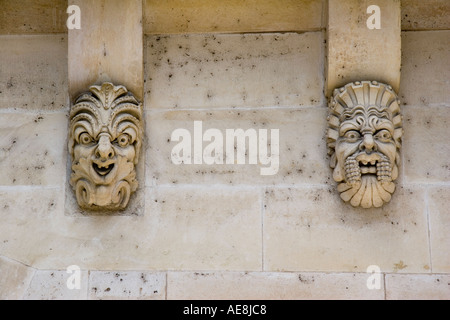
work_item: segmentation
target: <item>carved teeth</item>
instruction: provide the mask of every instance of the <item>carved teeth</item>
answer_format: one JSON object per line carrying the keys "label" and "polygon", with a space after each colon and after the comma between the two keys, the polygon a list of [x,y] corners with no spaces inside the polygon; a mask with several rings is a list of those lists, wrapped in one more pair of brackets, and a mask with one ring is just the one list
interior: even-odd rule
{"label": "carved teeth", "polygon": [[374,167],[364,167],[362,168],[361,169],[361,173],[364,174],[370,173],[375,174],[376,172],[376,168]]}
{"label": "carved teeth", "polygon": [[102,176],[105,176],[111,172],[114,167],[114,164],[110,164],[102,166],[101,164],[95,163],[93,165],[94,170],[98,173],[96,174],[98,174]]}

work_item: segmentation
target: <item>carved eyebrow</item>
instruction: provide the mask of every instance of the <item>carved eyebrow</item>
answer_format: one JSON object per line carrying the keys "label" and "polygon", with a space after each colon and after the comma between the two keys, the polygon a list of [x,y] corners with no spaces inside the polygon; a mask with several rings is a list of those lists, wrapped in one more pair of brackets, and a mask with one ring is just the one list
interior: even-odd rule
{"label": "carved eyebrow", "polygon": [[137,133],[139,130],[139,125],[140,121],[137,118],[130,114],[126,113],[121,113],[115,117],[110,125],[110,129],[113,136],[117,136],[117,135],[128,127],[134,127]]}
{"label": "carved eyebrow", "polygon": [[360,131],[360,126],[356,124],[352,121],[346,121],[342,123],[339,129],[339,135],[341,136],[347,132],[347,131],[351,130]]}
{"label": "carved eyebrow", "polygon": [[394,129],[395,129],[393,124],[390,120],[384,119],[382,119],[376,123],[375,128],[378,132],[378,130],[384,130],[382,129],[388,130],[393,136],[394,134]]}
{"label": "carved eyebrow", "polygon": [[97,125],[94,118],[90,115],[85,113],[81,114],[79,114],[72,119],[71,126],[71,135],[75,134],[75,132],[80,130],[81,129],[88,132],[91,136],[95,137],[95,132],[97,128]]}

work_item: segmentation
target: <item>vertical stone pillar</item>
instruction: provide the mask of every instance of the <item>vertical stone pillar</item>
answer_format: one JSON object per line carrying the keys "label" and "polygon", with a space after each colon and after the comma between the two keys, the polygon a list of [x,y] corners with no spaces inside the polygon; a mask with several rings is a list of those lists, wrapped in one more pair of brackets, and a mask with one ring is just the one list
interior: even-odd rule
{"label": "vertical stone pillar", "polygon": [[401,61],[401,11],[400,0],[328,0],[328,31],[327,78],[326,93],[329,99],[328,131],[327,140],[330,158],[330,166],[333,170],[333,179],[338,183],[337,190],[340,194],[341,199],[355,207],[369,208],[380,207],[390,201],[396,187],[395,182],[399,174],[402,127],[402,120],[400,112],[400,104],[396,94],[399,90]]}
{"label": "vertical stone pillar", "polygon": [[126,209],[133,193],[138,191],[138,173],[136,172],[143,133],[143,116],[142,112],[143,88],[143,19],[142,0],[69,0],[68,13],[75,12],[69,18],[67,25],[69,29],[68,42],[68,73],[69,93],[72,104],[69,119],[70,123],[68,145],[72,160],[70,182],[80,208],[88,212],[104,211],[108,213]]}
{"label": "vertical stone pillar", "polygon": [[123,85],[141,101],[143,97],[143,42],[142,13],[142,0],[69,0],[68,5],[77,5],[80,9],[81,29],[69,29],[68,61],[69,93],[72,100],[81,93],[87,91],[91,85],[100,85],[104,82],[111,82],[118,85]]}
{"label": "vertical stone pillar", "polygon": [[400,81],[401,53],[401,9],[400,0],[328,0],[328,38],[327,45],[328,49],[327,60],[327,96],[330,97],[334,89],[341,87],[351,82],[367,80],[385,83],[391,86],[398,93]]}

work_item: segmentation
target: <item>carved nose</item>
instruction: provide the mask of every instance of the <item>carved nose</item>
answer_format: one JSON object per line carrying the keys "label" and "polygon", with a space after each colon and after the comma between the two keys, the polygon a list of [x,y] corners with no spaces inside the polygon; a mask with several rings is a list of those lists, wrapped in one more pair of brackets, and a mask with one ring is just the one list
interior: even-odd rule
{"label": "carved nose", "polygon": [[95,156],[103,161],[105,161],[112,158],[115,154],[110,141],[109,136],[105,135],[101,135],[99,141],[97,149],[95,151]]}
{"label": "carved nose", "polygon": [[374,136],[370,133],[365,133],[364,136],[362,143],[360,145],[360,149],[365,151],[368,152],[372,151],[374,149],[375,145],[373,137]]}

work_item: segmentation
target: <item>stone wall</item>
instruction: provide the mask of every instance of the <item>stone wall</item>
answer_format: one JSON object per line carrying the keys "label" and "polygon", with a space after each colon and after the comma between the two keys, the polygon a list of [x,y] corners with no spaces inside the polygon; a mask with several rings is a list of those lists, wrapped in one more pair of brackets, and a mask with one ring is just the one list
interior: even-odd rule
{"label": "stone wall", "polygon": [[[70,171],[67,146],[68,118],[70,103],[68,84],[68,39],[65,27],[66,1],[42,0],[23,7],[16,2],[1,1],[0,46],[0,299],[417,299],[450,299],[450,143],[450,65],[450,9],[446,0],[435,0],[426,5],[417,0],[402,0],[402,62],[400,92],[404,131],[401,168],[396,191],[390,203],[378,209],[355,208],[341,201],[333,180],[326,148],[327,102],[325,95],[326,23],[325,19],[326,1],[287,1],[284,8],[268,0],[254,11],[255,1],[229,1],[226,8],[219,6],[220,1],[193,1],[194,6],[182,7],[182,1],[144,1],[144,90],[145,140],[138,168],[139,187],[127,211],[106,216],[84,214],[78,209],[68,182]],[[181,127],[194,133],[194,121],[202,121],[203,129],[280,129],[280,160],[277,175],[260,175],[260,165],[242,164],[172,164],[172,132]],[[81,267],[81,289],[69,290],[66,285],[70,264]],[[370,264],[381,268],[381,287],[370,291],[367,286]]]}

